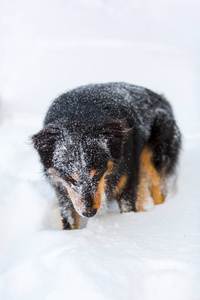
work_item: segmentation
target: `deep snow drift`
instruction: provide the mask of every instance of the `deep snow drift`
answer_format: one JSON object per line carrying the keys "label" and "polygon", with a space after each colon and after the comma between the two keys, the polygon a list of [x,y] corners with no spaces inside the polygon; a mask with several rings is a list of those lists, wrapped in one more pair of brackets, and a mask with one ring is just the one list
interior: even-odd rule
{"label": "deep snow drift", "polygon": [[[1,5],[2,25],[0,35],[3,41],[0,79],[2,84],[1,96],[0,129],[1,142],[0,153],[0,261],[0,299],[7,300],[17,299],[22,300],[36,299],[41,300],[73,299],[122,300],[126,299],[151,300],[187,300],[200,299],[200,220],[199,216],[200,204],[199,170],[200,136],[198,85],[196,55],[199,44],[196,38],[199,22],[197,18],[199,6],[197,2],[160,1],[163,3],[155,6],[155,1],[142,1],[140,5],[133,1],[82,1],[50,2],[31,2],[19,1],[2,1]],[[183,147],[179,169],[178,188],[175,194],[171,194],[163,205],[158,206],[146,213],[129,213],[120,215],[114,203],[111,212],[90,219],[83,229],[72,231],[62,231],[59,214],[53,191],[45,181],[42,174],[37,154],[31,147],[29,137],[41,129],[44,113],[54,97],[68,89],[83,84],[109,81],[125,81],[135,84],[145,86],[159,93],[163,93],[173,106],[177,122],[183,134]]]}

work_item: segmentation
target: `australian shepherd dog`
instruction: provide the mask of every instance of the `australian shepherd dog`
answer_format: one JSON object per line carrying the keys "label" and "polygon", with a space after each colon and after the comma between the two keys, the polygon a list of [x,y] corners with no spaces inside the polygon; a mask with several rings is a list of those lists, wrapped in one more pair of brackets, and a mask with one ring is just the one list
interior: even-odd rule
{"label": "australian shepherd dog", "polygon": [[174,118],[171,106],[165,98],[145,88],[125,83],[108,83],[106,84],[93,84],[79,87],[63,94],[52,103],[45,117],[43,130],[32,136],[33,146],[38,151],[45,175],[55,190],[57,197],[64,229],[78,229],[80,217],[90,218],[97,214],[101,207],[102,199],[108,201],[117,200],[121,212],[132,212],[145,211],[150,198],[154,205],[164,203],[167,194],[166,179],[171,175],[175,173],[181,145],[181,135]]}

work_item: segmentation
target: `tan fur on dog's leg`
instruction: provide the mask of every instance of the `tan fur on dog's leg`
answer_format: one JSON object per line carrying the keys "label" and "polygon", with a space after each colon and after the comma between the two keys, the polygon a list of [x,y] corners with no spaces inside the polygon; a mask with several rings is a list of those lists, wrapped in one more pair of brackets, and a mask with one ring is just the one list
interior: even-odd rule
{"label": "tan fur on dog's leg", "polygon": [[79,228],[80,215],[74,210],[73,214],[74,222],[74,223],[71,229],[74,230]]}
{"label": "tan fur on dog's leg", "polygon": [[165,200],[165,199],[161,193],[160,191],[160,187],[158,186],[152,186],[150,190],[151,190],[151,194],[154,201],[154,204],[157,205],[162,204]]}
{"label": "tan fur on dog's leg", "polygon": [[142,211],[147,211],[144,208],[144,203],[145,203],[148,196],[149,191],[148,190],[148,185],[147,176],[146,178],[145,174],[140,174],[139,179],[139,183],[138,187],[137,196],[136,210],[137,212]]}
{"label": "tan fur on dog's leg", "polygon": [[144,203],[147,201],[148,193],[149,192],[150,192],[153,199],[155,205],[161,204],[164,202],[165,198],[161,192],[160,189],[161,185],[162,186],[164,178],[164,174],[160,175],[155,168],[152,162],[152,154],[151,150],[147,147],[145,147],[142,152],[140,158],[140,169],[139,182],[137,195],[136,210],[139,211],[145,211],[144,207]]}

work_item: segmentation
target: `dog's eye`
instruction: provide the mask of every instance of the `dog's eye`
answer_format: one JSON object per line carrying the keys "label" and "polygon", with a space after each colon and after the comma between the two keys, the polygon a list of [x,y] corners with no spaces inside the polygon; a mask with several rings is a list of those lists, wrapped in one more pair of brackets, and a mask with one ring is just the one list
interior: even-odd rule
{"label": "dog's eye", "polygon": [[64,180],[70,182],[75,185],[76,185],[77,181],[71,176],[70,175],[66,175],[64,178]]}
{"label": "dog's eye", "polygon": [[102,176],[104,172],[103,170],[100,170],[96,171],[94,175],[94,179],[99,180]]}
{"label": "dog's eye", "polygon": [[100,170],[99,170],[94,169],[90,171],[90,176],[94,177],[92,176],[98,176],[100,174]]}

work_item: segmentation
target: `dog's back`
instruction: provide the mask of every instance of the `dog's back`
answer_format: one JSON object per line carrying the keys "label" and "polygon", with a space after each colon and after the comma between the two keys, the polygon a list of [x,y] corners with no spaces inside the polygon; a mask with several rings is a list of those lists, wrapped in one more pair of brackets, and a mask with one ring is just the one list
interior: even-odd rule
{"label": "dog's back", "polygon": [[64,120],[75,120],[88,118],[88,122],[104,117],[115,119],[121,119],[126,118],[129,126],[137,126],[137,130],[140,130],[148,136],[148,126],[150,130],[152,121],[158,111],[156,109],[162,109],[169,113],[169,118],[173,118],[171,108],[168,102],[164,98],[145,88],[125,83],[109,83],[105,84],[93,84],[80,87],[63,94],[54,101],[50,107],[45,118],[44,125],[63,119]]}

